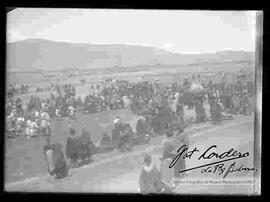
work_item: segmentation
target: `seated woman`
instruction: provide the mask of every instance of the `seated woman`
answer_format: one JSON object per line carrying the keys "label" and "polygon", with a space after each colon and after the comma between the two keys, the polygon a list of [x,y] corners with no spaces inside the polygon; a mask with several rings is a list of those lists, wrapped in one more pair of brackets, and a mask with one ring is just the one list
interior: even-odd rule
{"label": "seated woman", "polygon": [[107,146],[111,144],[111,139],[109,135],[105,132],[103,132],[102,136],[103,134],[100,145],[105,146]]}
{"label": "seated woman", "polygon": [[32,120],[30,126],[30,136],[33,137],[37,136],[38,134],[37,133],[39,129],[39,125],[36,123],[38,123],[38,119],[34,120]]}
{"label": "seated woman", "polygon": [[66,177],[68,174],[69,169],[67,165],[65,157],[61,147],[61,144],[57,144],[57,143],[52,145],[53,157],[54,168],[50,173],[53,177],[55,174],[55,179],[60,179]]}
{"label": "seated woman", "polygon": [[48,137],[46,140],[46,145],[43,146],[43,150],[45,157],[46,162],[48,167],[48,173],[52,176],[53,176],[57,179],[63,178],[64,177],[68,175],[68,171],[69,169],[66,162],[65,157],[61,148],[61,145],[56,143],[52,144],[50,139]]}
{"label": "seated woman", "polygon": [[131,150],[132,144],[131,139],[133,135],[132,132],[132,130],[129,124],[124,124],[122,131],[121,130],[118,144],[118,148],[122,151],[124,151]]}
{"label": "seated woman", "polygon": [[112,143],[111,141],[111,137],[105,132],[103,132],[102,137],[99,148],[98,151],[99,149],[99,153],[104,153],[110,151],[114,150],[113,149]]}
{"label": "seated woman", "polygon": [[137,130],[136,129],[137,133],[137,143],[140,144],[145,144],[149,143],[150,139],[150,132],[148,131],[146,123],[144,119],[139,119],[137,122],[137,126],[136,124]]}

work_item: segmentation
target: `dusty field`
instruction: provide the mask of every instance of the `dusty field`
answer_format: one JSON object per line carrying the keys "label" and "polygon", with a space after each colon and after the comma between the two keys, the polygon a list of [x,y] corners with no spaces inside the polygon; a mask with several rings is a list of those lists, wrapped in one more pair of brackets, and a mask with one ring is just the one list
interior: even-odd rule
{"label": "dusty field", "polygon": [[[21,134],[21,136],[17,138],[13,139],[6,139],[5,156],[5,173],[7,182],[11,182],[33,177],[36,176],[47,173],[47,168],[45,163],[43,154],[42,150],[45,143],[45,137],[38,137],[27,140],[24,134]],[[72,126],[75,127],[76,131],[81,132],[81,130],[85,125],[91,134],[91,138],[95,144],[99,145],[101,138],[102,132],[106,132],[111,135],[113,124],[113,120],[117,115],[121,117],[124,121],[132,119],[133,113],[126,109],[117,110],[105,111],[104,112],[87,115],[84,115],[79,112],[76,114],[77,120],[71,122]],[[57,120],[53,120],[52,125],[51,123],[53,134],[52,139],[62,144],[62,146],[65,146],[68,133],[68,126],[70,120],[66,119],[61,121]],[[186,119],[195,116],[194,110],[186,110]]]}
{"label": "dusty field", "polygon": [[[92,164],[76,169],[71,176],[60,180],[53,180],[47,176],[40,177],[19,183],[10,184],[6,186],[10,191],[23,191],[70,192],[110,192],[125,193],[129,192],[136,193],[138,186],[138,177],[141,169],[142,157],[145,152],[151,153],[155,165],[159,168],[160,162],[159,158],[162,152],[161,143],[164,137],[157,137],[152,140],[149,145],[136,148],[131,152],[123,154],[109,154],[102,160],[94,162]],[[228,121],[221,125],[214,126],[210,124],[203,124],[187,131],[190,137],[190,145],[191,149],[195,147],[202,151],[211,145],[216,144],[219,152],[226,151],[232,147],[241,152],[250,152],[250,157],[236,161],[237,165],[243,163],[250,167],[253,167],[253,121],[252,117],[239,116],[241,117],[235,117],[235,121]],[[179,193],[206,193],[211,194],[224,193],[228,194],[237,193],[252,193],[252,185],[246,186],[222,186],[192,185],[185,185],[179,184],[176,190]],[[218,173],[210,174],[201,174],[200,169],[189,172],[187,179],[190,180],[198,178],[203,179],[214,179],[218,180],[223,178]],[[248,173],[244,172],[233,173],[228,176],[228,179],[236,178],[240,179],[243,177],[252,179],[252,172]],[[207,162],[198,162],[195,157],[187,161],[187,168],[191,168]],[[231,164],[233,162],[226,162],[226,166]]]}
{"label": "dusty field", "polygon": [[[65,83],[71,83],[77,86],[79,93],[84,94],[90,92],[90,85],[99,82],[106,78],[121,79],[127,80],[131,82],[138,82],[144,79],[149,81],[153,81],[158,78],[162,83],[175,82],[182,83],[185,78],[190,78],[193,73],[197,74],[199,73],[203,74],[208,72],[219,73],[224,71],[229,72],[236,72],[238,73],[240,69],[244,69],[249,71],[253,71],[255,65],[243,62],[244,63],[235,63],[225,62],[223,63],[213,64],[203,63],[199,64],[183,65],[148,65],[137,67],[115,67],[94,69],[79,71],[78,76],[74,78],[67,78],[66,74],[62,72],[46,72],[46,74],[53,74],[56,76],[53,78],[44,78],[41,74],[33,73],[11,73],[7,71],[7,84],[15,83],[18,85],[24,84],[28,84],[32,87],[41,87],[48,86],[52,83],[60,82],[60,84]],[[47,90],[46,92],[36,93],[31,93],[32,95],[36,94],[43,97],[47,97],[51,92]],[[28,95],[22,95],[23,99],[27,101],[30,96]],[[86,79],[86,84],[82,86],[81,79]],[[74,73],[73,71],[68,73]]]}
{"label": "dusty field", "polygon": [[[27,140],[23,134],[19,138],[6,140],[5,145],[5,170],[6,182],[12,182],[40,175],[41,174],[48,173],[46,167],[42,153],[42,148],[45,142],[44,137],[39,137]],[[198,67],[196,66],[187,67],[190,71],[183,71],[183,69],[174,66],[165,68],[163,67],[149,68],[141,69],[138,71],[128,71],[124,72],[103,70],[91,75],[83,75],[79,78],[65,79],[61,80],[62,83],[72,83],[76,84],[76,90],[79,95],[87,94],[91,93],[90,88],[90,84],[95,83],[101,80],[105,77],[110,77],[114,79],[125,79],[132,82],[141,81],[143,76],[145,80],[151,81],[158,79],[162,82],[182,82],[184,78],[190,78],[193,73],[198,73]],[[115,116],[121,114],[127,117],[131,116],[131,114],[125,110],[120,110],[116,111],[109,111],[88,115],[77,114],[77,120],[72,123],[78,131],[84,126],[87,126],[92,135],[92,140],[98,144],[100,140],[102,131],[110,133],[112,125],[112,121]],[[65,145],[67,133],[68,120],[58,121],[54,120],[52,124],[53,134],[54,134],[53,139]],[[24,82],[28,82],[35,86],[46,85],[52,82],[48,80],[43,81],[35,75],[28,75],[27,77],[17,76],[13,76],[8,77],[8,81]],[[28,102],[31,95],[37,95],[43,97],[49,96],[51,92],[46,92],[27,94],[22,96],[24,103]],[[188,118],[195,115],[194,110],[185,110],[186,118]],[[87,82],[85,85],[80,84],[80,79],[85,78]],[[222,66],[217,69],[222,69]]]}

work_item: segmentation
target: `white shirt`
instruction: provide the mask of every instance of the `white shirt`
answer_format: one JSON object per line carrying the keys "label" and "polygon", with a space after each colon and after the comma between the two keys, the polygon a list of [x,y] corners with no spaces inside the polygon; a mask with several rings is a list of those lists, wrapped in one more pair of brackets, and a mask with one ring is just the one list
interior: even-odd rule
{"label": "white shirt", "polygon": [[31,124],[31,129],[37,128],[37,126],[36,122],[32,121]]}
{"label": "white shirt", "polygon": [[41,118],[44,119],[45,115],[45,112],[42,112],[41,114]]}
{"label": "white shirt", "polygon": [[46,104],[47,103],[42,103],[42,108],[45,108]]}
{"label": "white shirt", "polygon": [[45,112],[42,112],[41,117],[43,119],[49,120],[49,114]]}
{"label": "white shirt", "polygon": [[51,119],[50,118],[49,114],[47,113],[46,112],[44,118],[47,120]]}
{"label": "white shirt", "polygon": [[37,117],[38,118],[40,114],[39,111],[36,111],[35,113],[35,117]]}
{"label": "white shirt", "polygon": [[115,124],[119,122],[120,120],[121,119],[117,118],[112,122]]}
{"label": "white shirt", "polygon": [[48,122],[44,119],[41,121],[41,126],[44,127],[46,127]]}
{"label": "white shirt", "polygon": [[69,108],[68,109],[73,112],[74,110],[73,106],[69,106]]}
{"label": "white shirt", "polygon": [[27,127],[31,127],[31,120],[27,120]]}

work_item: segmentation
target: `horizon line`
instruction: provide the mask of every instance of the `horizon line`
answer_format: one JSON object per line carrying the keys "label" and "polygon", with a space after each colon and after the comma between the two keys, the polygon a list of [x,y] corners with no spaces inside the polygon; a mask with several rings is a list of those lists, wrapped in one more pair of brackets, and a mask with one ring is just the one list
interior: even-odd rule
{"label": "horizon line", "polygon": [[196,54],[194,55],[203,54],[215,54],[219,52],[246,52],[255,53],[255,51],[239,49],[237,50],[226,49],[213,51],[207,51],[203,52],[195,51],[190,52],[190,51],[185,52],[181,51],[181,52],[169,50],[165,48],[153,46],[147,44],[141,43],[140,44],[134,43],[97,43],[79,42],[65,41],[57,40],[53,40],[45,38],[39,37],[29,37],[31,38],[20,39],[12,41],[6,41],[6,43],[14,43],[19,42],[36,39],[37,40],[41,40],[53,42],[66,43],[75,44],[94,45],[120,45],[135,46],[139,46],[151,48],[155,48],[166,51],[171,53],[178,54]]}

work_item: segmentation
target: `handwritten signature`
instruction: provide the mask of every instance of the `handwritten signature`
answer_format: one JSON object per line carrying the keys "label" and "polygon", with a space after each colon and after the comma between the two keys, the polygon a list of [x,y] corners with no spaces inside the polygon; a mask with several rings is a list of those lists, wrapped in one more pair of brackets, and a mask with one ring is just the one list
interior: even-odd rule
{"label": "handwritten signature", "polygon": [[[219,173],[219,175],[223,174],[224,172],[223,178],[226,178],[228,175],[230,173],[242,171],[257,171],[257,169],[253,168],[248,168],[246,165],[242,164],[238,167],[237,168],[235,160],[228,168],[229,169],[226,168],[224,162],[230,161],[238,159],[247,157],[249,156],[249,152],[241,153],[232,148],[229,150],[220,154],[219,154],[212,150],[218,146],[216,145],[212,145],[207,149],[199,156],[197,160],[205,159],[210,160],[217,159],[219,160],[211,163],[205,164],[187,169],[179,171],[179,173],[187,172],[188,171],[203,168],[200,173]],[[177,150],[177,154],[173,159],[168,168],[172,168],[180,159],[180,158],[184,159],[188,158],[190,160],[194,153],[196,153],[200,152],[196,146],[193,150],[189,151],[187,145],[183,145]]]}

